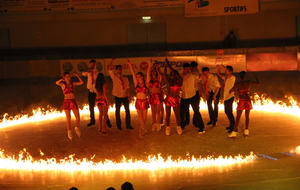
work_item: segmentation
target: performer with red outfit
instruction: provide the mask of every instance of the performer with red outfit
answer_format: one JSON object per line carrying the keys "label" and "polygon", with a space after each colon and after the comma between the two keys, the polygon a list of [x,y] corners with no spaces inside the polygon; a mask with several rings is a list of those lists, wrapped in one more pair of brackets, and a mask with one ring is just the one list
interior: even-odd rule
{"label": "performer with red outfit", "polygon": [[108,134],[108,131],[106,127],[107,118],[108,108],[108,101],[107,90],[107,86],[103,73],[98,73],[96,80],[95,86],[96,92],[96,104],[99,110],[99,132],[106,135]]}
{"label": "performer with red outfit", "polygon": [[[169,63],[168,59],[166,58],[165,62],[164,75],[166,79],[166,80],[169,84],[169,91],[166,98],[165,97],[166,113],[166,120],[165,118],[166,124],[166,135],[170,135],[171,131],[170,123],[171,107],[173,107],[173,110],[176,118],[177,130],[178,134],[182,134],[182,130],[180,124],[181,124],[180,115],[180,96],[179,96],[183,80],[178,71],[173,69],[171,65]],[[171,68],[170,76],[167,75],[167,68]]]}
{"label": "performer with red outfit", "polygon": [[256,81],[246,80],[245,79],[246,72],[245,71],[241,71],[240,74],[240,81],[236,83],[230,91],[231,92],[238,92],[239,98],[239,102],[238,102],[236,119],[233,131],[227,136],[230,137],[236,137],[237,135],[238,127],[242,112],[245,110],[246,123],[245,126],[244,135],[247,136],[249,135],[249,129],[248,131],[249,124],[249,120],[250,110],[252,110],[252,106],[250,96],[250,85],[255,84],[260,84],[259,80],[258,80],[257,76],[252,73],[249,75],[255,77]]}
{"label": "performer with red outfit", "polygon": [[71,109],[76,119],[76,124],[75,131],[79,138],[81,134],[79,127],[80,123],[80,116],[77,103],[76,102],[74,92],[74,86],[83,84],[83,80],[81,78],[78,74],[74,72],[74,74],[79,80],[79,82],[71,82],[71,76],[69,72],[65,72],[63,75],[63,78],[57,81],[56,82],[57,85],[61,86],[64,96],[64,101],[62,107],[65,113],[66,117],[66,125],[68,132],[68,136],[71,141],[73,137],[71,129]]}
{"label": "performer with red outfit", "polygon": [[[90,115],[90,121],[87,125],[87,127],[91,127],[91,126],[95,125],[95,118],[94,109],[96,101],[96,95],[97,97],[95,86],[96,77],[98,76],[99,71],[97,67],[96,66],[96,60],[92,59],[91,61],[90,59],[90,67],[83,72],[82,73],[83,76],[87,76],[87,83],[88,95],[88,99]],[[110,129],[112,126],[108,116],[107,119],[107,125]]]}
{"label": "performer with red outfit", "polygon": [[[139,119],[140,123],[140,127],[139,134],[140,138],[144,137],[146,135],[147,131],[146,129],[147,113],[149,106],[148,98],[147,94],[148,92],[148,88],[146,85],[146,84],[143,73],[139,72],[135,74],[134,70],[129,60],[127,60],[127,64],[129,65],[130,70],[132,74],[135,87],[136,95],[136,101],[135,105]],[[152,59],[151,59],[149,64],[152,63]],[[147,66],[150,67],[150,66],[151,65]]]}
{"label": "performer with red outfit", "polygon": [[150,96],[150,101],[152,116],[152,131],[160,131],[161,129],[161,123],[160,125],[161,119],[161,110],[162,112],[161,106],[163,102],[163,98],[161,88],[162,76],[160,71],[159,70],[160,64],[155,64],[151,67],[150,67],[152,64],[152,60],[147,70],[147,74],[146,83],[149,88]]}

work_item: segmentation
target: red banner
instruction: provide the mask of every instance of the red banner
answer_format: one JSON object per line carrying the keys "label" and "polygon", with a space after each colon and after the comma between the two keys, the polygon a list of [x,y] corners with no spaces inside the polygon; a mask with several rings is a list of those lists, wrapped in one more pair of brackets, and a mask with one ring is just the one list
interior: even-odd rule
{"label": "red banner", "polygon": [[246,55],[246,65],[247,71],[293,71],[298,69],[297,53],[263,53],[259,54],[252,54]]}

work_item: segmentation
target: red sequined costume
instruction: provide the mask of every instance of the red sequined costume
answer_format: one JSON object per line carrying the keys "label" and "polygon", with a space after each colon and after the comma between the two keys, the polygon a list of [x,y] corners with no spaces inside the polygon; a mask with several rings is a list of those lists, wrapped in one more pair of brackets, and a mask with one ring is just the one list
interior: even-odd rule
{"label": "red sequined costume", "polygon": [[[147,110],[149,108],[149,104],[148,99],[136,99],[135,106],[137,110]],[[146,95],[147,91],[147,87],[145,85],[141,87],[142,86],[137,85],[135,88],[136,93],[145,93]]]}
{"label": "red sequined costume", "polygon": [[[75,99],[64,99],[62,107],[63,110],[71,110],[78,109],[78,106]],[[66,84],[64,89],[63,91],[63,95],[64,94],[74,93],[74,88],[72,83],[72,86],[69,88]]]}
{"label": "red sequined costume", "polygon": [[[161,93],[151,93],[150,96],[150,101],[149,99],[151,106],[152,104],[154,105],[158,105],[162,103],[163,102],[163,98]],[[151,80],[149,84],[149,87],[152,88],[160,88],[160,82],[157,80]]]}
{"label": "red sequined costume", "polygon": [[[238,105],[236,110],[251,110],[253,109],[251,101],[251,99],[249,98],[245,99],[247,98],[240,98],[238,104]],[[241,96],[245,96],[247,97],[250,93],[250,89],[246,89],[242,90],[239,90],[239,95]]]}
{"label": "red sequined costume", "polygon": [[96,100],[96,105],[99,106],[108,106],[108,103],[106,99],[104,98],[100,98]]}
{"label": "red sequined costume", "polygon": [[[179,107],[180,105],[180,97],[174,97],[167,95],[167,96],[164,101],[166,105],[166,106],[175,107]],[[178,85],[174,85],[169,87],[169,91],[174,91],[179,92],[181,88],[182,87]]]}

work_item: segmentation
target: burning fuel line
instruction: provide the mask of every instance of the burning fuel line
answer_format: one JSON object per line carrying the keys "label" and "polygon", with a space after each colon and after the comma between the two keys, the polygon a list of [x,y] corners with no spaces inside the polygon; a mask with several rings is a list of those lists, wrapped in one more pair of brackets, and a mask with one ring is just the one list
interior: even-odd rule
{"label": "burning fuel line", "polygon": [[114,162],[110,160],[107,160],[99,162],[93,162],[92,159],[82,158],[84,159],[75,159],[73,154],[63,159],[50,158],[42,159],[35,159],[24,149],[16,156],[14,155],[10,156],[5,154],[3,149],[0,152],[0,169],[32,170],[36,171],[47,170],[79,171],[98,170],[123,170],[144,169],[153,171],[153,170],[173,168],[193,168],[220,167],[224,167],[232,165],[245,163],[253,161],[258,157],[251,152],[249,155],[244,156],[240,155],[234,156],[220,156],[216,157],[212,156],[208,156],[204,158],[196,158],[192,155],[190,158],[184,159],[182,158],[174,159],[170,156],[163,158],[160,154],[156,155],[149,155],[146,160],[128,159],[124,156],[121,162]]}
{"label": "burning fuel line", "polygon": [[[286,101],[277,101],[275,102],[268,98],[266,94],[260,94],[254,93],[252,97],[252,102],[254,110],[258,111],[275,112],[294,115],[300,117],[300,110],[299,103],[291,96],[286,96]],[[41,108],[33,109],[30,114],[20,114],[13,116],[11,116],[7,113],[3,115],[2,120],[0,120],[0,129],[3,128],[12,126],[25,123],[41,121],[54,119],[60,117],[64,117],[65,115],[63,112],[49,106],[46,108]],[[88,105],[84,104],[82,109],[80,109],[80,115],[89,114],[88,108],[89,110]],[[200,109],[203,110],[207,109],[207,106],[203,99],[201,99],[200,104]],[[109,112],[114,112],[116,106],[112,105],[109,109]],[[134,101],[130,105],[130,110],[135,110]],[[223,110],[223,105],[219,103],[219,110]],[[121,111],[124,111],[124,107],[121,107]],[[234,103],[233,107],[236,107],[236,103]]]}

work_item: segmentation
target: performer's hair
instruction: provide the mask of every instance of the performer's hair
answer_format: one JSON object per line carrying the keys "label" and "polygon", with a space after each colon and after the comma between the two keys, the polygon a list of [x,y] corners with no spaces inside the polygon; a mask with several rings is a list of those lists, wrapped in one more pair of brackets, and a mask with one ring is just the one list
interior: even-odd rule
{"label": "performer's hair", "polygon": [[97,76],[95,85],[95,89],[100,93],[102,94],[103,92],[103,86],[106,82],[104,76],[104,74],[103,73],[99,73]]}
{"label": "performer's hair", "polygon": [[[153,68],[151,71],[151,73],[154,69],[156,73],[155,75],[155,78],[158,78],[158,73],[156,69],[157,68]],[[150,76],[152,77],[152,73]]]}
{"label": "performer's hair", "polygon": [[207,67],[203,67],[202,69],[202,73],[203,72],[211,70]]}
{"label": "performer's hair", "polygon": [[233,72],[233,67],[231,66],[226,66],[226,70],[227,69],[232,72]]}
{"label": "performer's hair", "polygon": [[190,64],[191,67],[197,67],[198,65],[199,64],[195,61],[192,61]]}
{"label": "performer's hair", "polygon": [[183,64],[183,68],[190,67],[190,64],[186,62],[186,63]]}
{"label": "performer's hair", "polygon": [[91,58],[90,63],[96,63],[96,60],[92,59]]}
{"label": "performer's hair", "polygon": [[175,70],[171,71],[175,73],[178,75],[179,75],[179,74],[178,70],[173,69]]}
{"label": "performer's hair", "polygon": [[136,75],[138,75],[138,74],[142,76],[143,78],[144,83],[145,82],[144,75],[142,72],[137,72]]}
{"label": "performer's hair", "polygon": [[120,65],[116,65],[115,67],[116,71],[120,66],[122,69],[122,66]]}
{"label": "performer's hair", "polygon": [[243,79],[245,78],[246,72],[245,71],[241,71],[239,74],[240,78]]}
{"label": "performer's hair", "polygon": [[64,72],[63,75],[64,76],[68,74],[70,74],[70,72]]}

